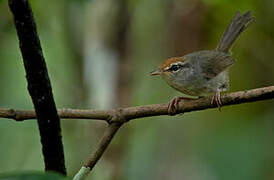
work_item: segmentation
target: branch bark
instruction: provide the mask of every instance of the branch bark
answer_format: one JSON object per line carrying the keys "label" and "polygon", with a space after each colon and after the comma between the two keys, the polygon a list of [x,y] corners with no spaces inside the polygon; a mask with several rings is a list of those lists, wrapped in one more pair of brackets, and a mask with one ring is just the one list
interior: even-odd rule
{"label": "branch bark", "polygon": [[[61,135],[60,120],[58,116],[53,96],[50,82],[41,46],[31,8],[28,0],[9,0],[9,6],[13,15],[18,37],[20,43],[20,47],[24,63],[28,85],[28,90],[33,102],[37,117],[40,134],[45,165],[45,171],[56,171],[66,175],[66,171],[64,159],[64,155]],[[29,116],[29,112],[24,114]]]}
{"label": "branch bark", "polygon": [[[94,151],[91,154],[87,162],[86,163],[74,177],[73,180],[80,180],[85,179],[85,178],[94,167],[103,154],[110,143],[112,139],[116,133],[123,124],[124,123],[117,123],[117,122],[109,125],[105,131],[105,132]],[[119,118],[119,116],[114,116],[114,118]]]}
{"label": "branch bark", "polygon": [[[104,110],[91,110],[69,109],[62,109],[58,110],[59,118],[68,119],[84,119],[99,120],[104,121],[108,123],[112,121],[117,122],[124,122],[132,120],[146,117],[164,115],[168,115],[167,107],[168,103],[164,103],[162,104],[156,104],[141,106],[122,108],[118,109]],[[245,103],[250,102],[260,101],[274,98],[274,86],[265,87],[249,90],[235,92],[222,95],[221,98],[223,106],[233,105]],[[187,100],[179,102],[179,109],[176,114],[207,109],[212,108],[216,108],[216,105],[211,106],[211,97],[202,98],[193,100]],[[22,110],[6,109],[0,108],[0,117],[13,119],[19,121],[34,119],[36,118],[36,113],[32,110]],[[117,118],[114,120],[112,120],[113,116],[118,113],[119,113],[122,118]]]}
{"label": "branch bark", "polygon": [[103,136],[99,142],[95,150],[90,156],[88,160],[84,166],[87,167],[91,168],[89,169],[93,169],[93,168],[103,154],[106,148],[107,148],[111,141],[114,136],[118,130],[122,125],[122,123],[113,123],[109,125],[105,131],[105,132]]}
{"label": "branch bark", "polygon": [[[163,104],[157,104],[124,108],[107,110],[89,110],[67,109],[63,109],[58,111],[60,117],[72,119],[72,118],[81,119],[96,119],[101,120],[110,124],[104,134],[94,151],[90,156],[87,162],[79,171],[75,176],[73,180],[81,180],[85,178],[92,170],[95,165],[101,157],[106,149],[110,143],[113,137],[120,127],[125,123],[131,120],[136,119],[147,117],[163,115],[168,115],[168,108],[167,110],[168,102]],[[235,92],[222,95],[221,99],[223,106],[233,105],[245,103],[250,102],[260,101],[274,98],[274,86],[265,87],[249,90]],[[194,111],[202,110],[212,108],[216,108],[216,105],[211,106],[211,97],[207,97],[194,100],[187,100],[179,102],[179,109],[177,114]],[[5,118],[10,118],[19,121],[36,118],[35,112],[31,110],[25,111],[21,110],[5,109],[0,109],[0,117]]]}
{"label": "branch bark", "polygon": [[[89,159],[85,165],[78,172],[75,176],[73,180],[83,180],[90,173],[97,162],[100,158],[110,142],[117,131],[123,124],[131,119],[135,119],[143,117],[153,116],[160,115],[167,115],[167,104],[155,104],[157,105],[152,105],[135,107],[131,107],[122,109],[118,109],[117,111],[113,113],[112,119],[113,120],[109,121],[114,123],[109,125],[111,126],[106,131],[98,146],[96,148],[95,152],[91,154]],[[268,99],[274,99],[274,85],[269,87],[260,88],[247,91],[241,91],[233,93],[226,94],[222,96],[221,100],[222,100],[223,105],[230,105],[243,103],[248,102],[258,101]],[[188,112],[192,111],[201,110],[209,108],[213,108],[211,105],[211,97],[206,97],[208,98],[203,98],[195,100],[190,100],[180,103],[180,108],[178,113]]]}

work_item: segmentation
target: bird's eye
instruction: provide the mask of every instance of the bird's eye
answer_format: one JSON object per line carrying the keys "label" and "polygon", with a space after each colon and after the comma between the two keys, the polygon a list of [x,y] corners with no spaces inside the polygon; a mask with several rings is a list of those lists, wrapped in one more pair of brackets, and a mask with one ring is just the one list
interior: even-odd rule
{"label": "bird's eye", "polygon": [[174,64],[166,70],[169,71],[176,72],[179,71],[181,68],[182,70],[190,67],[189,63],[186,63],[182,64]]}
{"label": "bird's eye", "polygon": [[169,69],[169,71],[178,71],[180,67],[179,65],[172,65]]}

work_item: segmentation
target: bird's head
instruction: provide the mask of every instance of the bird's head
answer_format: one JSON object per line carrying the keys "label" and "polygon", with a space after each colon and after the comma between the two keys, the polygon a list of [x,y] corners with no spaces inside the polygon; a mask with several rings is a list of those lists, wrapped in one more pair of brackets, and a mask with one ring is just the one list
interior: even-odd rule
{"label": "bird's head", "polygon": [[155,75],[159,75],[163,77],[164,79],[168,79],[173,78],[177,76],[183,72],[184,70],[185,69],[189,67],[189,63],[185,61],[186,60],[182,57],[173,57],[168,59],[161,64],[157,70],[150,72],[150,75],[154,76]]}

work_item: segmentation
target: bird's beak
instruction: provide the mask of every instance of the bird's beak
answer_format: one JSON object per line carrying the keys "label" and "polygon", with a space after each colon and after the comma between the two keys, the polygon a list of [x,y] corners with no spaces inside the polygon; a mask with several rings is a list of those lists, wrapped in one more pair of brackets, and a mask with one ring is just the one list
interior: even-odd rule
{"label": "bird's beak", "polygon": [[150,73],[151,76],[160,75],[161,73],[161,71],[159,69],[151,72]]}

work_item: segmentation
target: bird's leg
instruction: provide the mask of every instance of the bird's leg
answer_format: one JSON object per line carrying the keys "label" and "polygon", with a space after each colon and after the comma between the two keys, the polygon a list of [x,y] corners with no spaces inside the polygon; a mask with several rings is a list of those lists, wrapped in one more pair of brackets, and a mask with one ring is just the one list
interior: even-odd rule
{"label": "bird's leg", "polygon": [[217,90],[213,96],[211,101],[211,105],[215,104],[213,103],[215,102],[218,107],[219,111],[221,111],[221,108],[222,104],[221,99],[220,90]]}
{"label": "bird's leg", "polygon": [[193,100],[193,98],[184,97],[180,97],[176,96],[169,102],[168,107],[168,114],[171,115],[175,115],[179,107],[178,106],[179,102],[182,100]]}

